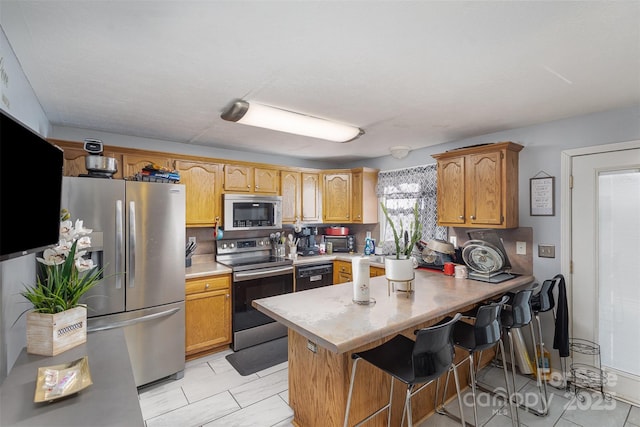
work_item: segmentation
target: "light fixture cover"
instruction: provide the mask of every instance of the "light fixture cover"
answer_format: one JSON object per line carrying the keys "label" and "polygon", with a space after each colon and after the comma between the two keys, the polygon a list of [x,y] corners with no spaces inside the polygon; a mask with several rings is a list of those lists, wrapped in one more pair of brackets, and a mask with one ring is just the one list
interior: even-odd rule
{"label": "light fixture cover", "polygon": [[409,153],[411,149],[411,147],[407,146],[394,146],[389,148],[392,157],[399,159],[405,158]]}
{"label": "light fixture cover", "polygon": [[359,128],[278,108],[257,103],[237,100],[228,109],[221,114],[221,118],[228,121],[290,133],[324,139],[335,142],[348,142],[365,133]]}

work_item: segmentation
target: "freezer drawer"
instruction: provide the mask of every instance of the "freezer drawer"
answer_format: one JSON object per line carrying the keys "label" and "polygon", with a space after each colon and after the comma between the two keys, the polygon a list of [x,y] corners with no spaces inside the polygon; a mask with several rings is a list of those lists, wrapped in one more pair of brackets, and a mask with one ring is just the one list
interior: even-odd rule
{"label": "freezer drawer", "polygon": [[[122,327],[124,331],[136,386],[138,387],[166,377],[172,376],[176,379],[182,378],[185,365],[185,311],[184,301],[118,314],[88,319],[88,332]],[[93,339],[89,333],[88,340]]]}

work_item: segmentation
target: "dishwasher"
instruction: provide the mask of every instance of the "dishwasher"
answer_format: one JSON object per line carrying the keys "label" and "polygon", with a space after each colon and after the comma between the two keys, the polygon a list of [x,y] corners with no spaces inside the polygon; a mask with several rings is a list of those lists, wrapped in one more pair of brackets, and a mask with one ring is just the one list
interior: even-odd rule
{"label": "dishwasher", "polygon": [[295,276],[295,291],[301,291],[326,286],[333,285],[333,265],[331,262],[326,263],[309,265],[297,266]]}

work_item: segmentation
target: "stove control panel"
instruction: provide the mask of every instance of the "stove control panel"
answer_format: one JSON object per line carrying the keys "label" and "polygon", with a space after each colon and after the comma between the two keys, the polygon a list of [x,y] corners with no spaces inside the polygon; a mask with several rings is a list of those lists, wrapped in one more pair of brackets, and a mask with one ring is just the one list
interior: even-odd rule
{"label": "stove control panel", "polygon": [[218,255],[258,251],[262,251],[271,249],[271,243],[269,237],[262,238],[253,238],[230,240],[221,240],[216,242],[217,246],[217,253]]}

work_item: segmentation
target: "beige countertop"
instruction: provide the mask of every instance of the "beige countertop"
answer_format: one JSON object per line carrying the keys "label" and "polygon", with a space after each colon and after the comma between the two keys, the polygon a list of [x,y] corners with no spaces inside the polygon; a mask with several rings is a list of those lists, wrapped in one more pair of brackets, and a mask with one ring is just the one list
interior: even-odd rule
{"label": "beige countertop", "polygon": [[[194,263],[191,267],[187,267],[185,273],[186,279],[190,279],[225,274],[229,274],[232,272],[231,268],[225,266],[214,261],[207,261],[209,262]],[[335,253],[330,255],[322,255],[302,257],[298,257],[293,263],[294,266],[301,265],[315,264],[323,262],[331,262],[337,259],[347,261],[351,261],[352,258],[356,256],[362,256],[359,254],[347,254],[349,253],[339,254]],[[384,267],[383,257],[372,257],[371,265],[385,268]]]}
{"label": "beige countertop", "polygon": [[521,276],[498,284],[494,284],[465,279],[459,279],[436,272],[417,269],[413,293],[393,292],[389,296],[387,279],[383,276],[370,278],[370,295],[376,302],[370,305],[361,305],[353,303],[353,286],[352,282],[254,300],[254,307],[324,348],[338,354],[346,352],[436,318],[456,311],[468,306],[529,284],[534,280],[533,276]]}

